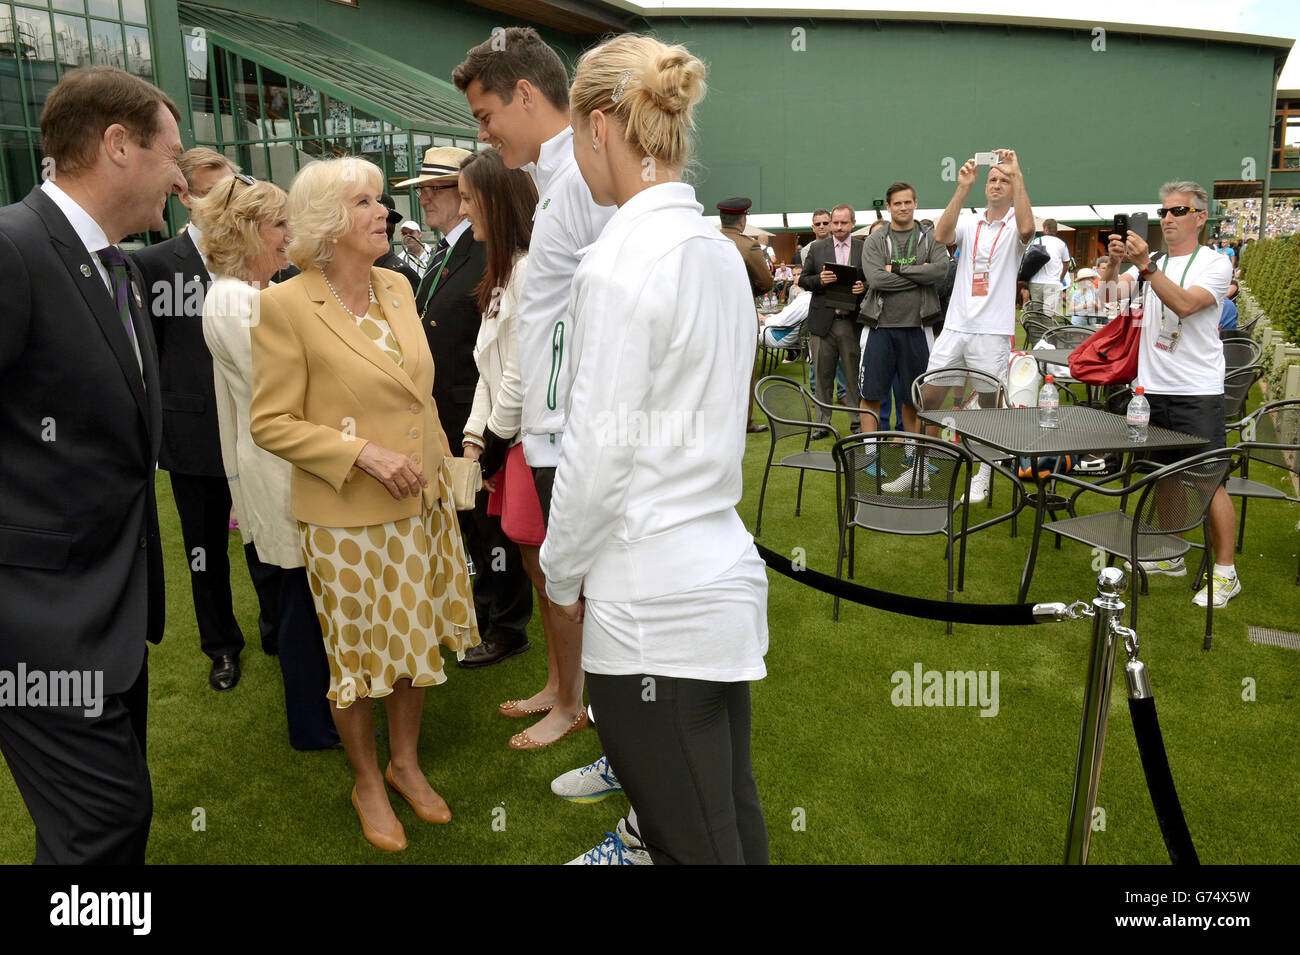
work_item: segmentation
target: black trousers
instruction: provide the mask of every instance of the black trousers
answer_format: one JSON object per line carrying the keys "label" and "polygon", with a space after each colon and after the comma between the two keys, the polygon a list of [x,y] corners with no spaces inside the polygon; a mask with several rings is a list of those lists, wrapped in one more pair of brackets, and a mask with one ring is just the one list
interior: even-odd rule
{"label": "black trousers", "polygon": [[301,750],[329,749],[339,743],[326,695],[329,688],[329,672],[320,625],[305,568],[277,568],[279,652],[284,688],[287,720],[291,747]]}
{"label": "black trousers", "polygon": [[458,514],[468,553],[476,570],[473,591],[476,616],[483,640],[510,646],[519,646],[527,640],[526,629],[533,613],[533,589],[523,565],[518,546],[504,534],[499,516],[491,516],[487,514],[488,492],[482,491],[477,495],[474,510]]}
{"label": "black trousers", "polygon": [[143,865],[153,807],[151,782],[146,760],[146,727],[148,692],[147,656],[135,682],[126,692],[104,697],[100,713],[87,716],[88,706],[0,707],[0,748],[36,827],[36,864]]}
{"label": "black trousers", "polygon": [[279,612],[279,595],[283,568],[262,562],[257,553],[255,544],[251,541],[244,545],[245,559],[259,604],[259,631],[263,650],[268,653],[278,653]]}
{"label": "black trousers", "polygon": [[[816,394],[819,401],[833,405],[837,377],[836,368],[838,360],[843,362],[846,389],[845,402],[850,408],[857,408],[859,404],[857,374],[860,363],[860,328],[851,316],[842,317],[836,316],[833,321],[828,334],[821,337],[816,352]],[[820,424],[828,424],[832,418],[830,412],[817,408],[817,419]],[[852,431],[857,432],[861,425],[855,413],[850,416]]]}
{"label": "black trousers", "polygon": [[724,683],[645,675],[611,675],[585,674],[592,707],[598,718],[597,730],[605,752],[636,813],[638,831],[655,864],[767,864],[768,858],[767,835],[750,759],[751,712],[748,682]]}
{"label": "black trousers", "polygon": [[173,473],[169,475],[181,526],[187,562],[189,566],[194,607],[202,651],[211,658],[227,655],[238,655],[244,647],[244,637],[233,614],[228,549],[231,500],[226,479]]}

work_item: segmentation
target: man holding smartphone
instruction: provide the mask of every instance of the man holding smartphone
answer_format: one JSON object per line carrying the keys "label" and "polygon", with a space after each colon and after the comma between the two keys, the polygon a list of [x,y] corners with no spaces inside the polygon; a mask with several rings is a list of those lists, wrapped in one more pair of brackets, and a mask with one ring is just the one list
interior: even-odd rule
{"label": "man holding smartphone", "polygon": [[[1167,183],[1160,188],[1160,217],[1167,253],[1156,265],[1145,237],[1133,231],[1109,237],[1109,261],[1098,270],[1103,285],[1117,280],[1120,301],[1142,293],[1144,318],[1135,386],[1143,386],[1151,408],[1151,424],[1209,439],[1206,450],[1226,448],[1223,384],[1226,365],[1217,325],[1232,278],[1232,262],[1199,242],[1208,216],[1208,193],[1199,183],[1183,181]],[[1214,552],[1213,586],[1214,606],[1219,609],[1242,590],[1234,565],[1235,510],[1224,486],[1218,487],[1210,507],[1210,542]],[[1141,562],[1145,573],[1181,577],[1188,573],[1182,557],[1174,561]],[[1178,452],[1157,452],[1152,456],[1160,464],[1172,463],[1180,458]],[[1130,271],[1117,277],[1121,258],[1138,268],[1136,280]],[[1197,606],[1205,606],[1209,588],[1202,588],[1192,599]],[[1160,485],[1156,494],[1174,493]]]}
{"label": "man holding smartphone", "polygon": [[[1016,284],[1018,267],[1027,246],[1035,233],[1035,222],[1016,153],[1010,149],[998,149],[969,158],[958,171],[958,186],[935,228],[934,238],[940,245],[958,245],[958,267],[943,329],[932,350],[926,371],[953,366],[966,366],[1002,379],[1006,371],[1015,330]],[[924,409],[942,408],[952,386],[964,384],[964,374],[940,378],[924,386],[922,396]],[[961,214],[976,179],[979,160],[991,161],[985,188],[988,205],[982,214]],[[990,475],[989,465],[981,464],[971,484],[970,503],[978,503],[987,497]],[[977,383],[981,406],[992,406],[996,400],[995,391],[984,392]]]}

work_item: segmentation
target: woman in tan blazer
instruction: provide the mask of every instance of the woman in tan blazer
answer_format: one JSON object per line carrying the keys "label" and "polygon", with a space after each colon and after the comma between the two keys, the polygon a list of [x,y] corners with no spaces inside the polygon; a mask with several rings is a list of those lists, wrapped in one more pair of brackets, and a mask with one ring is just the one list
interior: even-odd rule
{"label": "woman in tan blazer", "polygon": [[[451,812],[420,770],[416,748],[426,686],[445,681],[439,645],[461,652],[479,642],[464,555],[447,476],[448,445],[431,395],[435,371],[408,282],[398,274],[370,264],[387,250],[386,208],[379,203],[383,180],[378,168],[362,159],[313,162],[301,170],[289,193],[289,219],[295,237],[288,252],[303,274],[263,292],[253,338],[254,391],[250,426],[256,443],[292,463],[291,508],[300,528],[306,565],[330,663],[332,714],[357,779],[351,797],[368,841],[393,852],[407,844],[384,788],[385,779],[426,822],[448,822]],[[381,777],[377,767],[371,700],[385,697],[390,730],[391,762]]]}

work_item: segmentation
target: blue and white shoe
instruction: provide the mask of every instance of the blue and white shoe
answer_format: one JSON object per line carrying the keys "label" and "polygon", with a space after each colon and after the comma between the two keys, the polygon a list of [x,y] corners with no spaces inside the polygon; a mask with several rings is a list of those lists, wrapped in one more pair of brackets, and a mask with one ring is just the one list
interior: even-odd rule
{"label": "blue and white shoe", "polygon": [[605,840],[592,849],[566,864],[571,865],[652,865],[653,863],[648,852],[644,849],[639,839],[633,835],[628,827],[626,818],[621,818],[618,823],[614,832],[607,832]]}
{"label": "blue and white shoe", "polygon": [[623,792],[622,788],[611,767],[606,756],[602,754],[600,758],[591,764],[562,774],[550,783],[553,794],[577,803],[593,803],[601,800],[612,794]]}

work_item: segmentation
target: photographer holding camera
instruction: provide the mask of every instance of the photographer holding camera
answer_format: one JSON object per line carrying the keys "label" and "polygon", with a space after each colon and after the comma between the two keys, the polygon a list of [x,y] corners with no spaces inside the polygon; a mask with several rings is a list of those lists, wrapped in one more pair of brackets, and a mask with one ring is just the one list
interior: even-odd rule
{"label": "photographer holding camera", "polygon": [[[1142,330],[1136,386],[1143,386],[1151,408],[1150,424],[1208,438],[1207,450],[1226,447],[1224,396],[1225,361],[1217,324],[1232,278],[1232,260],[1199,243],[1208,215],[1208,193],[1197,182],[1168,182],[1161,187],[1159,216],[1168,254],[1156,266],[1145,238],[1130,230],[1124,237],[1111,233],[1108,261],[1098,269],[1103,287],[1116,280],[1120,301],[1131,297],[1139,280],[1145,283]],[[1242,590],[1233,562],[1235,510],[1224,486],[1218,488],[1210,508],[1210,540],[1214,553],[1213,585],[1214,607],[1222,607]],[[1187,575],[1183,557],[1172,561],[1141,562],[1144,572],[1179,577]],[[1155,453],[1152,458],[1162,465],[1179,459],[1178,452]],[[1115,278],[1121,258],[1139,269],[1136,280],[1131,270]],[[1202,588],[1192,599],[1197,606],[1205,606],[1208,588]]]}

